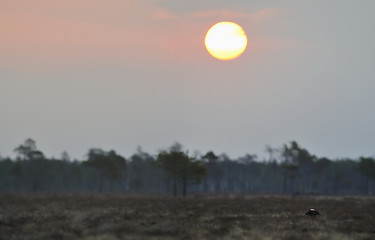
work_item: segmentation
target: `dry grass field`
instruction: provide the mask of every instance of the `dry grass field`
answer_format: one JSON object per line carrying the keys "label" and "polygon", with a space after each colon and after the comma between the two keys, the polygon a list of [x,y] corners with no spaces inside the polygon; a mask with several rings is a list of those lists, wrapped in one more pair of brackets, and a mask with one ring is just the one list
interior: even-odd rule
{"label": "dry grass field", "polygon": [[[30,196],[0,195],[0,239],[12,240],[17,239],[75,239],[100,240],[123,239],[294,239],[298,240],[321,239],[375,239],[375,200],[367,198],[277,197],[228,197],[224,198],[204,197],[191,197],[184,199],[113,196]],[[320,211],[322,216],[313,218],[303,215],[311,206]]]}

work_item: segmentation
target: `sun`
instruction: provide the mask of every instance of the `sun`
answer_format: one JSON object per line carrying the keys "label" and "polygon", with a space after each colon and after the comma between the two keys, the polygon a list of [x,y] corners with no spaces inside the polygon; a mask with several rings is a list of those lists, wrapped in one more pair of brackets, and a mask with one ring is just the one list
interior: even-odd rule
{"label": "sun", "polygon": [[238,24],[231,22],[219,22],[212,26],[208,31],[205,38],[205,45],[208,52],[214,57],[221,60],[230,60],[239,57],[243,53],[246,48],[247,44],[247,38],[245,33],[243,29]]}

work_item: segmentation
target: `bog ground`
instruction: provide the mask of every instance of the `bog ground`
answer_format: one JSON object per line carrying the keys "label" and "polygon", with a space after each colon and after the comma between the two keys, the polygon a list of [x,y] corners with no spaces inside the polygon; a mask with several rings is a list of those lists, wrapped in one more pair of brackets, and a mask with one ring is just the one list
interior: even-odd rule
{"label": "bog ground", "polygon": [[[355,198],[301,197],[227,197],[223,198],[213,197],[192,197],[184,199],[114,196],[37,196],[1,195],[0,200],[0,239],[95,239],[99,240],[122,239],[308,239],[375,239],[375,198]],[[320,211],[323,216],[312,218],[304,215],[307,210],[312,207]]]}

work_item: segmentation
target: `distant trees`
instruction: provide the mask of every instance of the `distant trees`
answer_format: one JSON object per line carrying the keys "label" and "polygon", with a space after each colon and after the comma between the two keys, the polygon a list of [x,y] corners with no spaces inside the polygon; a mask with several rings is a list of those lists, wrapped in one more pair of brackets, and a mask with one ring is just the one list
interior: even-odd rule
{"label": "distant trees", "polygon": [[28,138],[13,150],[18,154],[14,159],[2,156],[0,160],[0,193],[8,191],[23,192],[79,192],[83,191],[149,193],[172,192],[174,196],[180,195],[185,196],[189,192],[225,193],[240,192],[246,194],[274,193],[279,194],[310,194],[339,195],[362,194],[371,195],[375,194],[375,161],[373,157],[364,157],[357,159],[339,159],[317,158],[295,141],[290,142],[278,148],[266,147],[267,158],[262,160],[250,154],[234,159],[224,154],[218,155],[211,151],[201,155],[196,153],[193,158],[183,150],[181,144],[174,144],[171,148],[156,155],[152,155],[144,151],[139,147],[134,154],[127,159],[112,150],[106,151],[96,148],[90,149],[84,160],[71,160],[67,152],[63,152],[59,158],[48,158],[38,148],[35,140]]}
{"label": "distant trees", "polygon": [[172,182],[173,196],[176,197],[177,195],[177,184],[180,183],[182,188],[182,196],[185,197],[187,192],[188,185],[196,183],[200,183],[206,175],[206,168],[200,162],[193,158],[191,158],[185,153],[176,148],[171,147],[170,151],[163,151],[158,154],[156,161],[156,165],[165,170],[170,178]]}
{"label": "distant trees", "polygon": [[322,176],[330,176],[331,174],[332,165],[332,161],[327,158],[320,158],[315,161],[312,167],[312,175],[310,179],[311,185],[311,193],[316,194],[319,192],[329,192],[329,184],[327,184],[327,181],[323,182],[322,180],[321,182]]}
{"label": "distant trees", "polygon": [[[30,186],[33,192],[36,192],[42,189],[47,179],[48,173],[48,163],[43,153],[39,150],[37,148],[35,140],[29,138],[24,141],[25,142],[14,149],[14,150],[18,155],[18,159],[21,161],[25,161],[24,165],[27,170],[26,172],[26,179],[28,179],[31,186]],[[23,170],[19,167],[14,169],[14,176],[19,176],[19,172]]]}
{"label": "distant trees", "polygon": [[126,163],[125,159],[121,156],[116,154],[114,150],[107,152],[97,148],[93,149],[90,149],[88,153],[88,158],[83,164],[96,170],[97,185],[99,192],[102,192],[106,180],[109,184],[112,189],[114,181],[119,179],[124,176],[125,172]]}
{"label": "distant trees", "polygon": [[369,188],[370,184],[374,179],[375,181],[375,161],[373,158],[367,157],[361,157],[358,166],[358,170],[361,175],[365,177],[364,189],[364,193],[368,195],[369,195],[370,190]]}
{"label": "distant trees", "polygon": [[[308,189],[311,190],[311,183],[307,179],[306,175],[309,175],[313,172],[311,167],[316,157],[312,155],[305,149],[300,147],[296,141],[292,141],[288,144],[284,144],[281,154],[283,158],[282,165],[284,169],[283,188],[283,193],[289,193],[304,192]],[[299,169],[305,175],[300,176],[299,180],[298,189],[296,189],[296,180]]]}
{"label": "distant trees", "polygon": [[135,192],[150,191],[155,190],[159,188],[160,182],[159,180],[160,178],[158,169],[154,169],[154,157],[143,151],[141,147],[138,147],[135,154],[130,157],[130,161],[128,163],[127,172],[128,186],[130,191]]}

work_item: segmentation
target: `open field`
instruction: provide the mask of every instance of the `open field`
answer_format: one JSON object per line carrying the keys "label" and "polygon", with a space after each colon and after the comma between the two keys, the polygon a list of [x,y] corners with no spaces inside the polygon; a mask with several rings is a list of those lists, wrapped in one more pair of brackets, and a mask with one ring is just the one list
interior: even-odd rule
{"label": "open field", "polygon": [[[202,197],[192,197],[185,199],[157,198],[113,196],[59,196],[55,197],[41,196],[29,196],[1,195],[0,200],[0,239],[95,239],[99,240],[122,239],[305,239],[375,239],[375,199],[363,198],[273,197],[224,198]],[[311,206],[320,211],[323,216],[313,218],[303,215]]]}

